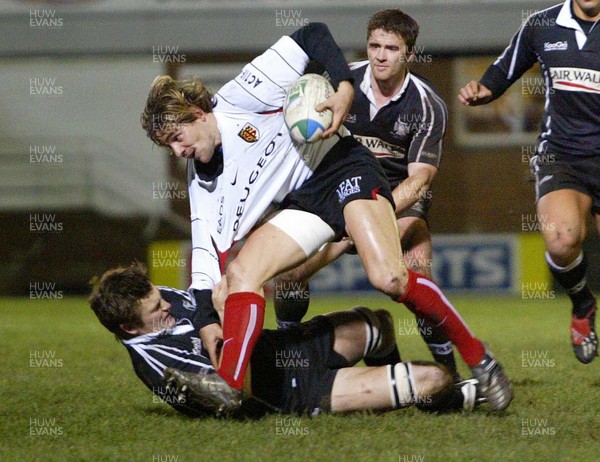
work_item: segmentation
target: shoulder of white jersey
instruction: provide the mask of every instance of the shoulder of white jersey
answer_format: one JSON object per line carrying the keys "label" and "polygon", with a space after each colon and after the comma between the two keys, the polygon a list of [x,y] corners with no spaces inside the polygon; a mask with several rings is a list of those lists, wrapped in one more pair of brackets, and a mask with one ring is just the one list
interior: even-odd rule
{"label": "shoulder of white jersey", "polygon": [[217,102],[214,111],[232,111],[237,112],[244,111],[257,113],[277,110],[282,107],[289,85],[295,80],[302,75],[309,61],[309,57],[299,45],[289,36],[283,36],[272,46],[245,66],[238,76],[221,87],[216,94]]}

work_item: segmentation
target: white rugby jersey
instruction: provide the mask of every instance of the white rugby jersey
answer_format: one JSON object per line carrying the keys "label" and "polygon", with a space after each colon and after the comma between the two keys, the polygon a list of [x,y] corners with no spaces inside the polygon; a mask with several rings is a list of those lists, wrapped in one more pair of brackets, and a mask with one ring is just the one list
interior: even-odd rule
{"label": "white rugby jersey", "polygon": [[237,77],[223,86],[215,95],[216,104],[213,110],[222,137],[223,171],[214,178],[207,178],[196,170],[197,161],[188,160],[188,182],[191,213],[193,250],[192,259],[192,289],[210,289],[220,280],[226,253],[234,243],[247,235],[265,213],[272,202],[279,202],[291,191],[300,187],[311,175],[329,149],[338,141],[337,137],[307,145],[299,145],[293,141],[285,124],[282,109],[288,86],[303,73],[310,58],[292,38],[284,36],[270,48],[244,67]]}

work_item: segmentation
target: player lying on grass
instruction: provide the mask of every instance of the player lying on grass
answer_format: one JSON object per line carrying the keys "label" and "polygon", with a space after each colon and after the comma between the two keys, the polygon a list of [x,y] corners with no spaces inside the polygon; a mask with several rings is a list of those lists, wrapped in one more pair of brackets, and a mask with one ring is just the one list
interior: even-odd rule
{"label": "player lying on grass", "polygon": [[[511,384],[501,365],[470,329],[434,282],[406,267],[398,234],[392,194],[384,172],[372,153],[352,137],[346,128],[340,126],[353,98],[352,76],[342,53],[324,24],[312,23],[283,38],[247,65],[237,77],[223,86],[213,98],[200,79],[178,82],[167,76],[158,77],[152,85],[142,117],[142,125],[153,142],[170,148],[176,156],[188,158],[188,181],[192,227],[192,290],[200,310],[211,310],[210,291],[222,277],[225,257],[234,242],[246,237],[273,202],[280,203],[282,210],[248,236],[239,254],[226,268],[230,293],[225,303],[223,327],[223,350],[217,372],[224,385],[241,391],[254,346],[261,334],[265,313],[264,284],[277,275],[301,263],[327,242],[348,235],[353,240],[370,282],[375,288],[437,326],[456,347],[478,381],[480,390],[495,410],[505,409],[512,400]],[[334,124],[324,134],[329,138],[309,145],[299,145],[291,139],[281,110],[289,87],[304,71],[311,59],[324,64],[338,91],[319,106],[332,108]]]}
{"label": "player lying on grass", "polygon": [[[388,9],[374,13],[367,25],[367,60],[350,64],[351,74],[354,79],[354,97],[345,125],[356,139],[373,152],[386,174],[394,198],[398,229],[407,266],[417,272],[431,279],[432,246],[428,220],[431,195],[430,187],[440,164],[448,116],[445,102],[430,82],[410,70],[409,63],[415,56],[415,45],[419,30],[418,24],[412,17],[397,9]],[[280,297],[278,291],[274,291],[274,303],[279,327],[299,324],[308,310],[309,300],[308,278],[352,248],[350,240],[329,243],[299,267],[278,277],[276,286],[293,287],[292,297]],[[418,329],[437,363],[444,364],[459,380],[452,343],[444,332],[420,314],[416,313]]]}
{"label": "player lying on grass", "polygon": [[[365,357],[376,357],[386,353],[395,346],[393,322],[389,313],[383,310],[372,311],[363,306],[349,310],[316,317],[298,327],[282,331],[263,330],[251,359],[250,373],[246,375],[245,386],[246,396],[252,396],[276,411],[284,413],[299,413],[340,412],[362,410],[391,410],[416,404],[426,410],[444,410],[457,405],[471,411],[475,401],[475,384],[473,380],[456,387],[447,369],[434,363],[410,362],[378,367],[350,367]],[[93,288],[90,304],[101,323],[121,341],[130,354],[135,372],[145,385],[177,410],[189,415],[213,413],[218,415],[226,411],[218,394],[224,392],[221,386],[212,388],[210,381],[219,375],[206,373],[214,370],[206,348],[199,338],[194,300],[188,293],[173,288],[153,286],[142,264],[137,263],[125,268],[118,268],[106,271]],[[223,281],[213,291],[214,306],[223,306],[227,290]],[[166,387],[170,378],[172,387]]]}

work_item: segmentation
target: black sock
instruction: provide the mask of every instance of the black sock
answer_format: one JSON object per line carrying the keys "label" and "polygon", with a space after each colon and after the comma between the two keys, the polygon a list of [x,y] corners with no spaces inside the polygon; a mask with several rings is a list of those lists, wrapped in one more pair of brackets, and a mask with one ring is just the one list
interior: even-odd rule
{"label": "black sock", "polygon": [[417,318],[417,323],[419,326],[419,332],[426,343],[435,361],[440,364],[446,366],[456,381],[460,380],[454,355],[453,346],[445,334],[444,334],[438,329],[423,318]]}
{"label": "black sock", "polygon": [[586,277],[587,267],[587,259],[583,252],[569,265],[563,268],[555,264],[548,253],[546,251],[546,260],[551,272],[558,283],[565,289],[571,300],[573,305],[572,311],[575,316],[579,318],[583,318],[595,303],[594,297],[587,285]]}
{"label": "black sock", "polygon": [[278,328],[284,328],[299,324],[307,313],[310,301],[310,294],[308,282],[276,282],[275,284],[273,296]]}

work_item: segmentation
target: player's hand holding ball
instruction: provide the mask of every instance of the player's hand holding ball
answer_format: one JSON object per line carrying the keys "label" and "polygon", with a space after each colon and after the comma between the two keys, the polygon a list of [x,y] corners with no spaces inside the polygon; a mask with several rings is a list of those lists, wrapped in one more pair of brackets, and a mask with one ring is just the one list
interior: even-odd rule
{"label": "player's hand holding ball", "polygon": [[[283,107],[285,121],[293,139],[300,143],[312,143],[327,137],[336,132],[344,118],[346,113],[350,106],[347,102],[348,95],[346,89],[342,92],[335,92],[328,80],[318,74],[305,74],[291,84]],[[353,88],[349,85],[352,92],[350,99],[350,104],[353,96]]]}
{"label": "player's hand holding ball", "polygon": [[347,81],[341,81],[338,87],[338,90],[325,101],[317,105],[317,110],[319,111],[329,109],[333,112],[333,120],[330,128],[324,132],[322,138],[326,139],[335,134],[343,123],[344,122],[349,111],[354,97],[354,89],[352,84]]}

